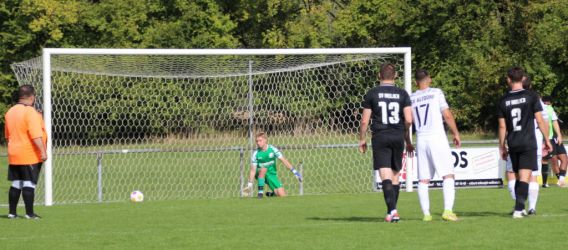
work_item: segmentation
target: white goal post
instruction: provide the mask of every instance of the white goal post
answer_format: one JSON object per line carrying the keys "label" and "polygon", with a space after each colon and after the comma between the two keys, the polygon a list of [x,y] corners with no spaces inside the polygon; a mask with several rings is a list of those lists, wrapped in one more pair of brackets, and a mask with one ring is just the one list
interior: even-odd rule
{"label": "white goal post", "polygon": [[[258,121],[260,125],[256,126],[257,121],[252,119],[260,119],[254,116],[263,112],[270,115],[283,116],[282,120],[295,118],[294,115],[284,115],[285,111],[280,108],[275,108],[270,111],[263,111],[263,107],[253,95],[252,93],[258,91],[281,91],[280,96],[290,95],[289,100],[302,99],[296,95],[300,92],[284,92],[291,88],[302,88],[302,86],[315,81],[324,82],[320,78],[325,78],[325,70],[318,71],[320,67],[339,67],[352,68],[365,67],[365,71],[357,69],[353,71],[366,78],[360,82],[371,82],[366,84],[365,89],[367,89],[375,83],[372,82],[375,72],[373,68],[379,65],[373,65],[388,59],[384,59],[384,55],[395,55],[398,66],[403,73],[401,79],[405,89],[410,95],[411,91],[412,74],[411,65],[411,47],[403,47],[399,48],[345,48],[323,49],[96,49],[74,48],[67,49],[59,48],[49,48],[43,49],[43,54],[41,58],[42,69],[41,70],[41,94],[44,100],[40,107],[43,111],[48,138],[48,145],[47,149],[48,159],[44,164],[44,179],[45,205],[50,206],[54,204],[54,189],[58,188],[53,182],[54,139],[53,126],[53,108],[52,103],[54,96],[52,96],[53,86],[60,82],[53,82],[53,72],[57,71],[76,72],[93,75],[88,77],[80,76],[76,77],[90,81],[95,81],[99,79],[121,85],[128,90],[136,87],[136,84],[127,83],[126,80],[116,81],[109,78],[113,75],[118,75],[126,79],[131,78],[142,78],[146,81],[157,86],[166,85],[162,82],[155,82],[151,79],[146,79],[158,76],[165,79],[175,79],[180,78],[182,74],[171,76],[167,76],[168,72],[172,72],[171,68],[184,68],[179,66],[169,64],[168,55],[177,58],[183,57],[196,58],[194,59],[174,59],[181,64],[192,69],[182,73],[187,75],[191,74],[195,71],[201,69],[209,71],[219,65],[219,69],[214,72],[201,75],[197,75],[183,76],[199,82],[204,88],[190,93],[200,93],[192,95],[190,99],[198,99],[194,102],[207,102],[208,91],[217,91],[217,90],[203,90],[216,83],[217,79],[228,76],[231,77],[240,77],[244,75],[243,82],[243,88],[239,87],[238,98],[234,96],[235,100],[242,97],[249,105],[245,105],[238,119],[243,120],[243,125],[237,129],[246,127],[246,135],[244,144],[241,139],[224,139],[224,142],[233,140],[239,141],[240,146],[236,147],[230,146],[228,142],[227,145],[220,142],[215,150],[220,149],[229,151],[240,152],[240,165],[241,169],[240,178],[240,186],[243,181],[243,171],[245,176],[248,176],[248,169],[249,163],[248,152],[253,146],[253,132],[259,130],[269,130],[269,138],[271,138],[270,130],[281,130],[286,132],[281,133],[293,137],[297,135],[305,135],[306,138],[311,138],[310,133],[317,134],[316,139],[301,139],[306,140],[306,144],[292,143],[290,145],[283,143],[287,140],[276,137],[277,145],[282,147],[284,154],[287,155],[288,151],[310,147],[323,148],[329,148],[344,147],[336,145],[347,145],[343,142],[343,138],[349,138],[345,141],[351,140],[353,144],[358,141],[354,136],[353,129],[358,127],[359,123],[355,123],[351,120],[347,121],[343,121],[339,118],[339,114],[333,113],[335,123],[340,123],[340,125],[306,125],[306,131],[300,131],[298,124],[311,122],[315,124],[327,124],[327,119],[326,114],[329,114],[329,107],[327,112],[304,118],[298,118],[296,124],[292,125],[288,128],[285,122],[276,121],[272,124],[269,122],[274,120]],[[129,58],[133,58],[137,56],[147,56],[143,59],[150,63],[155,60],[160,62],[165,61],[154,71],[158,73],[149,73],[144,76],[142,72],[146,66],[133,66],[139,68],[140,72],[122,76],[122,71],[112,71],[117,68],[127,64],[128,60],[119,60],[119,62],[110,66],[97,66],[97,64],[86,62],[82,65],[83,61],[82,56],[114,56],[118,57],[125,56]],[[278,59],[281,58],[287,63],[285,68],[278,63],[266,62],[267,67],[261,66],[264,68],[254,74],[283,74],[280,72],[291,72],[297,70],[304,70],[308,68],[317,74],[317,77],[307,76],[297,76],[303,80],[289,80],[299,73],[295,73],[288,75],[279,75],[278,78],[282,83],[277,80],[265,78],[258,80],[252,80],[253,72],[253,64],[258,65],[248,57],[269,57]],[[160,135],[139,135],[151,139],[140,140],[145,142],[144,148],[139,152],[155,152],[153,147],[159,148],[159,152],[173,152],[173,146],[166,148],[161,148],[151,143],[153,138],[161,137],[156,142],[165,140],[165,137],[172,137],[173,132],[156,132]],[[348,78],[356,76],[351,71],[346,70],[350,75],[343,76],[333,76],[331,80],[335,81],[339,78],[344,78],[353,86],[331,90],[339,92],[345,91],[360,87],[357,82]],[[99,177],[102,175],[101,167],[103,159],[101,151],[95,150],[92,145],[86,144],[82,148],[90,154],[97,155],[99,169],[98,173]],[[249,59],[248,68],[244,69],[243,73],[229,71],[234,70],[229,66],[233,63],[236,64]],[[233,134],[237,133],[231,130],[229,126],[234,125],[227,125],[222,131],[204,127],[200,127],[194,130],[203,131],[211,131],[215,130],[215,133]],[[127,153],[132,149],[121,149],[119,145],[113,147],[109,147],[107,151],[114,154]],[[222,63],[208,63],[206,58],[211,56],[219,58],[228,58],[226,64]],[[18,81],[22,84],[28,83],[33,80],[28,79],[17,71],[17,66],[12,65],[17,74]],[[98,200],[102,202],[103,188],[102,178],[98,178]],[[318,91],[325,85],[321,84],[307,90],[300,90],[306,93],[316,93],[312,95],[318,95]],[[322,100],[315,97],[307,96],[307,101],[302,102],[298,101],[295,105],[305,105],[311,101],[319,102]],[[119,144],[123,146],[130,143],[138,146],[143,143],[137,141],[121,140],[117,140]],[[182,150],[179,152],[189,152],[184,150],[196,142],[188,142],[182,146],[177,145],[177,141],[172,143]],[[114,141],[105,137],[100,137],[101,144],[112,145]],[[145,111],[136,111],[138,115],[143,116],[138,122],[142,123],[150,118],[145,117]],[[199,138],[190,132],[179,130],[178,134],[185,134],[187,138],[191,137]],[[59,58],[69,64],[59,63],[57,67],[54,67],[54,56]],[[113,96],[118,94],[105,93],[105,86],[101,86],[102,90],[97,90],[99,95],[108,95]],[[127,97],[129,102],[148,102],[145,100]],[[63,202],[81,202],[90,200],[81,198],[79,199],[71,199]],[[325,186],[327,181],[324,174],[317,180]],[[334,96],[327,99],[333,99],[333,103],[327,106],[341,105],[340,101],[336,101]],[[218,87],[218,91],[222,91],[227,88],[231,88],[231,85],[227,84]],[[353,102],[347,106],[351,111],[360,108],[353,106],[357,104]],[[74,139],[74,143],[68,142],[63,143],[63,146],[74,144],[72,143],[80,144],[80,139]],[[209,147],[200,147],[191,152],[211,150]],[[279,85],[288,84],[291,82],[295,83],[294,87],[282,87],[281,90]],[[215,182],[208,181],[203,185],[214,188]],[[77,91],[89,91],[75,87],[71,84],[70,90]],[[182,110],[174,110],[178,116],[189,112]],[[187,122],[174,120],[182,127],[187,126]],[[327,127],[339,127],[345,132],[338,132]],[[155,186],[163,185],[163,183],[154,183],[148,177],[148,182]],[[260,87],[253,84],[253,81],[265,82]],[[81,159],[72,164],[83,165],[83,160]],[[204,62],[206,66],[193,66],[199,62]],[[412,185],[406,185],[406,191],[412,191]],[[153,156],[149,156],[140,161],[150,161]],[[285,176],[290,175],[281,169],[280,175]],[[412,180],[412,176],[408,176],[413,171],[407,171],[407,178]],[[82,117],[82,114],[74,114],[69,117]],[[325,138],[326,133],[335,136],[332,138]],[[163,92],[173,95],[176,91],[175,89],[168,92]],[[225,75],[215,75],[214,73],[221,73],[230,72]],[[310,176],[306,176],[306,186],[310,180]],[[365,61],[366,66],[359,66],[360,62]],[[100,70],[105,71],[110,69],[111,73],[98,72]],[[72,56],[73,58],[65,60],[64,56]],[[173,102],[183,102],[175,97]],[[105,113],[100,119],[105,119],[105,115],[114,115]],[[194,182],[198,182],[204,178],[196,178]],[[166,97],[155,97],[166,101]],[[293,159],[296,163],[304,159]],[[177,197],[177,195],[173,195],[167,194],[168,197]],[[296,81],[304,81],[307,83],[300,83],[296,84]],[[64,78],[58,81],[64,82],[68,78]],[[211,118],[203,118],[202,123]],[[112,109],[113,102],[107,105]],[[131,125],[135,128],[143,125]],[[317,60],[307,59],[307,57],[312,58],[317,58]],[[310,165],[305,160],[303,165]],[[168,117],[159,119],[167,121]],[[118,121],[115,123],[120,124],[125,121]],[[329,60],[328,56],[336,56]],[[320,117],[318,121],[312,117]],[[368,164],[366,171],[371,169]],[[246,59],[232,59],[242,57]],[[106,59],[99,59],[104,63]],[[353,145],[348,145],[347,147],[353,148]],[[87,71],[87,67],[93,67]],[[123,109],[129,109],[126,107],[120,107]],[[237,116],[233,111],[233,117]],[[205,167],[199,167],[207,171]],[[196,79],[206,79],[204,80],[194,80]],[[215,82],[211,85],[211,80]],[[155,110],[147,112],[157,112]],[[127,176],[123,179],[131,178]],[[115,200],[118,198],[113,198],[110,200]],[[300,106],[298,109],[304,109]],[[219,110],[224,109],[221,106]],[[130,133],[128,131],[121,133]],[[111,188],[104,187],[107,190]],[[123,162],[119,164],[127,164]],[[351,180],[356,182],[359,180]],[[128,130],[129,127],[123,130]],[[91,97],[86,96],[87,99]],[[174,162],[171,164],[178,164]],[[61,201],[55,201],[57,203]]]}

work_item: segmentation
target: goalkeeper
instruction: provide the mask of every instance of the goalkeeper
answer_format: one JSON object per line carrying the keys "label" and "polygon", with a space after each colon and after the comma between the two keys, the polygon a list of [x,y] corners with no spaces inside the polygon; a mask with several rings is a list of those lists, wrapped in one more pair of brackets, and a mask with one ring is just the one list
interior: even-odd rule
{"label": "goalkeeper", "polygon": [[256,140],[257,148],[254,152],[251,158],[251,167],[248,184],[243,191],[250,192],[253,186],[254,178],[258,179],[258,198],[262,198],[264,194],[264,187],[266,183],[274,191],[275,195],[281,197],[286,196],[286,192],[277,176],[276,159],[278,159],[294,174],[298,181],[302,182],[302,176],[283,155],[276,147],[268,144],[268,139],[266,133],[261,132],[256,135]]}

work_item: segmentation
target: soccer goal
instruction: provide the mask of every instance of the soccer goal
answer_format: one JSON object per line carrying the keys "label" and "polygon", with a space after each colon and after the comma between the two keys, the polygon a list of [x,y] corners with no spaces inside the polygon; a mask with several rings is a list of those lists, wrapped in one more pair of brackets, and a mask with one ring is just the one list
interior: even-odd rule
{"label": "soccer goal", "polygon": [[371,171],[371,154],[359,154],[357,149],[361,99],[365,92],[376,84],[379,65],[386,62],[396,64],[399,76],[396,84],[411,92],[411,48],[360,48],[356,49],[43,49],[43,56],[11,65],[20,84],[33,84],[38,92],[37,108],[43,112],[49,138],[48,155],[38,193],[44,193],[44,204],[102,202],[127,200],[131,191],[140,189],[148,200],[239,197],[248,174],[255,133],[261,131],[268,132],[269,143],[279,148],[294,165],[301,166],[305,180],[302,187],[287,170],[279,165],[279,175],[289,194],[359,193],[372,191],[374,186]]}

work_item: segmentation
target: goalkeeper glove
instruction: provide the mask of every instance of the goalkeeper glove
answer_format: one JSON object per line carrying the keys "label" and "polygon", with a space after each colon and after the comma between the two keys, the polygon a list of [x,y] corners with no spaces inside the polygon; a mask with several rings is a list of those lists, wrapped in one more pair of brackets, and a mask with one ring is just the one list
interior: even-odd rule
{"label": "goalkeeper glove", "polygon": [[295,176],[298,180],[300,182],[304,181],[303,180],[302,176],[301,175],[295,168],[291,168],[291,170],[290,170]]}
{"label": "goalkeeper glove", "polygon": [[243,196],[249,196],[251,194],[253,186],[253,183],[252,182],[248,182],[247,186],[243,188],[243,191],[242,189]]}

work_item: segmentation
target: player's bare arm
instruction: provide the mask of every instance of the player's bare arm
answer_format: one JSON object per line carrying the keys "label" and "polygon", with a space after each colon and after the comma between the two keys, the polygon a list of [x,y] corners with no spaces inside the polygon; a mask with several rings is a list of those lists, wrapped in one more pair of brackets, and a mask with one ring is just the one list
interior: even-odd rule
{"label": "player's bare arm", "polygon": [[504,118],[500,118],[498,119],[499,125],[498,131],[499,143],[499,149],[502,160],[506,160],[508,155],[507,148],[505,144],[505,140],[506,134],[507,133],[506,128],[505,120]]}
{"label": "player's bare arm", "polygon": [[249,175],[249,180],[248,178],[249,183],[253,183],[254,181],[257,166],[253,164],[251,164]]}
{"label": "player's bare arm", "polygon": [[294,167],[293,166],[283,155],[282,157],[278,158],[285,166],[287,168],[290,170]]}
{"label": "player's bare arm", "polygon": [[442,112],[445,121],[453,135],[453,142],[457,149],[461,146],[461,141],[458,129],[453,115],[450,109],[448,108]]}
{"label": "player's bare arm", "polygon": [[43,143],[43,141],[42,137],[38,137],[33,139],[32,140],[35,146],[40,150],[41,158],[42,161],[46,161],[47,160],[47,156],[45,146]]}
{"label": "player's bare arm", "polygon": [[409,156],[412,156],[414,152],[414,147],[411,140],[410,135],[410,128],[412,125],[413,120],[412,115],[412,108],[409,106],[403,109],[405,122],[405,135],[406,151]]}
{"label": "player's bare arm", "polygon": [[366,136],[366,134],[372,111],[371,109],[363,109],[363,113],[361,119],[359,134],[359,150],[361,153],[365,153],[367,149]]}
{"label": "player's bare arm", "polygon": [[[535,118],[537,122],[539,128],[542,133],[544,138],[549,138],[548,128],[547,130],[544,123],[545,123],[542,117],[542,113],[540,112],[535,112]],[[552,145],[551,145],[549,140],[544,140],[544,142],[545,150],[550,151],[552,150]]]}

